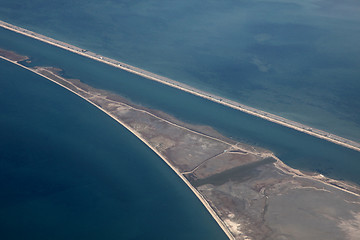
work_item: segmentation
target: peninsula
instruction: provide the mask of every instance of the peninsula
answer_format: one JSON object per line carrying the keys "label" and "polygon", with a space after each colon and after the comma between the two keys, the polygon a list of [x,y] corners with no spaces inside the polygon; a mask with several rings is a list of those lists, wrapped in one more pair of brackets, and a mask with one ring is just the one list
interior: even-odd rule
{"label": "peninsula", "polygon": [[267,150],[237,142],[227,138],[209,127],[191,125],[180,121],[165,113],[133,104],[119,95],[103,90],[94,88],[76,79],[69,79],[62,76],[62,70],[49,66],[27,67],[24,63],[31,61],[31,57],[23,56],[7,50],[0,49],[0,59],[7,61],[36,74],[64,88],[82,98],[102,111],[133,133],[160,157],[184,182],[194,193],[230,239],[354,239],[358,239],[360,226],[360,186],[330,179],[320,174],[301,172],[286,165],[271,152]]}
{"label": "peninsula", "polygon": [[274,114],[270,113],[236,102],[192,87],[174,80],[156,74],[134,66],[112,59],[78,47],[54,39],[34,32],[11,24],[0,20],[0,27],[7,29],[52,45],[69,51],[115,67],[161,83],[198,96],[241,111],[264,119],[299,131],[334,143],[360,152],[360,143],[314,128],[282,117]]}

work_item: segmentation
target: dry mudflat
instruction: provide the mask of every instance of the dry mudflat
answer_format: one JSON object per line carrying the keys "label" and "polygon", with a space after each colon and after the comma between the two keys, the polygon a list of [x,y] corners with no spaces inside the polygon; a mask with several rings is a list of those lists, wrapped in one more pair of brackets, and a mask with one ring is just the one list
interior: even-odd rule
{"label": "dry mudflat", "polygon": [[[314,173],[304,173],[286,166],[271,152],[263,149],[236,142],[223,136],[209,127],[191,125],[177,120],[165,113],[135,105],[120,96],[107,91],[96,89],[77,80],[62,78],[60,70],[49,67],[38,67],[30,69],[67,88],[103,110],[136,134],[160,155],[197,190],[214,211],[219,219],[219,224],[228,231],[230,238],[239,239],[359,239],[360,233],[360,192],[358,186],[330,179]],[[0,55],[13,61],[25,60],[21,58],[11,58],[1,50]]]}
{"label": "dry mudflat", "polygon": [[2,56],[13,61],[19,62],[22,61],[30,59],[26,56],[23,56],[16,53],[12,51],[10,51],[3,49],[0,48],[0,56]]}

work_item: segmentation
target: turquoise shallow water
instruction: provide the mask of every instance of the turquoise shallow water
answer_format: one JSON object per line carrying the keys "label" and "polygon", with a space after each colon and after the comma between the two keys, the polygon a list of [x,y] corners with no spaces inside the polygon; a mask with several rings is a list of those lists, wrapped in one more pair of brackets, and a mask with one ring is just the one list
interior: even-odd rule
{"label": "turquoise shallow water", "polygon": [[139,140],[120,125],[85,101],[56,85],[36,75],[7,62],[0,60],[0,133],[0,225],[1,239],[152,239],[226,239],[225,235],[192,192],[164,162]]}
{"label": "turquoise shallow water", "polygon": [[105,1],[93,0],[65,1],[55,0],[50,2],[45,0],[25,1],[1,0],[0,16],[4,20],[103,54],[224,96],[328,131],[346,137],[360,141],[360,80],[360,8],[360,2],[355,0],[336,1],[332,0],[319,1],[315,0],[296,1],[290,0],[256,0],[252,1],[236,0],[217,1],[213,0],[186,0],[182,1],[166,0],[113,0]]}

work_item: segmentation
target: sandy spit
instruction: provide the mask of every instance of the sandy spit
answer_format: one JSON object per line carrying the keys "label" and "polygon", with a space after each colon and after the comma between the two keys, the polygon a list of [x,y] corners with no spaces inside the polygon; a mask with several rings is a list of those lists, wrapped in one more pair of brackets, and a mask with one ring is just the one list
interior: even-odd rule
{"label": "sandy spit", "polygon": [[[105,113],[117,122],[119,123],[143,142],[163,160],[175,173],[179,176],[198,198],[218,224],[227,236],[228,238],[233,240],[235,238],[229,230],[226,225],[210,205],[200,193],[190,183],[180,172],[180,171],[173,166],[171,164],[164,155],[163,155],[153,147],[152,147],[150,143],[145,139],[137,132],[129,126],[117,118],[109,112],[99,106],[90,100],[86,98],[69,88],[38,72],[33,69],[29,68],[7,58],[0,56],[0,58],[17,65],[38,75],[45,78],[75,94],[88,102]],[[62,79],[65,80],[67,79]]]}

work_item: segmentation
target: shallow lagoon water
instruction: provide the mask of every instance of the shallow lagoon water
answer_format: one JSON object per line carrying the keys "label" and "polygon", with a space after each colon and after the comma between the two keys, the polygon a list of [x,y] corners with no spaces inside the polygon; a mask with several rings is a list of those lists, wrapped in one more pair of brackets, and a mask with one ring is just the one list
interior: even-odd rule
{"label": "shallow lagoon water", "polygon": [[338,179],[344,179],[360,183],[358,172],[360,168],[360,153],[336,145],[263,120],[180,91],[109,66],[40,42],[2,29],[0,43],[4,47],[33,57],[31,65],[39,65],[54,66],[65,69],[65,76],[79,79],[95,87],[113,91],[139,104],[156,109],[162,110],[184,121],[196,124],[211,126],[226,135],[245,142],[267,148],[275,152],[275,154],[287,164],[293,167],[311,171],[317,171]]}
{"label": "shallow lagoon water", "polygon": [[64,89],[34,74],[5,61],[0,60],[0,104],[1,108],[0,123],[0,225],[1,239],[166,239],[227,239],[223,232],[191,191],[165,163],[143,143],[119,124],[90,104]]}
{"label": "shallow lagoon water", "polygon": [[229,98],[348,138],[360,141],[360,80],[360,14],[360,2],[355,0],[336,1],[332,0],[307,0],[303,1],[283,0],[256,0],[252,1],[236,0],[217,1],[213,0],[186,0],[182,1],[166,0],[140,0],[136,1],[120,0],[101,1],[97,0],[64,1],[57,0],[49,2],[44,0],[26,1],[1,0],[0,15],[4,20],[105,55]]}
{"label": "shallow lagoon water", "polygon": [[266,148],[272,151],[283,161],[292,167],[310,171],[316,171],[331,177],[360,183],[360,177],[358,173],[360,166],[360,153],[296,131],[226,107],[203,99],[181,91],[129,73],[66,51],[2,29],[0,41],[1,46],[33,57],[31,65],[37,65],[54,66],[65,69],[64,76],[76,78],[94,87],[112,91],[128,98],[134,102],[148,107],[164,111],[186,122],[202,125],[209,125],[229,137],[245,142]]}
{"label": "shallow lagoon water", "polygon": [[[347,19],[335,14],[318,16],[319,6],[314,6],[313,1],[295,2],[264,2],[225,1],[220,9],[217,1],[210,2],[179,1],[173,6],[174,1],[106,1],[75,1],[29,2],[1,0],[0,13],[4,20],[161,74],[254,106],[354,139],[359,140],[359,83],[358,30],[357,2],[347,1],[344,5],[353,4],[353,14],[347,14],[351,9],[338,8]],[[224,236],[213,221],[182,182],[144,145],[93,107],[74,96],[61,103],[65,95],[51,91],[44,97],[31,84],[13,86],[7,91],[1,90],[2,102],[10,112],[1,115],[3,121],[14,126],[5,129],[11,134],[2,135],[2,171],[2,186],[10,195],[3,199],[2,216],[9,216],[2,220],[2,226],[22,238],[32,229],[39,239],[54,233],[59,225],[67,227],[68,231],[60,232],[59,239],[74,237],[112,238],[168,238],[168,234],[181,232],[178,239],[186,237]],[[227,136],[272,150],[287,164],[293,167],[322,173],[328,176],[360,183],[360,153],[245,114],[67,52],[31,39],[0,29],[0,47],[7,48],[32,57],[32,65],[49,65],[65,69],[65,76],[79,79],[95,87],[114,91],[139,104],[165,111],[186,122],[211,126]],[[28,100],[25,115],[34,123],[30,125],[11,110],[16,102],[11,99]],[[144,190],[147,199],[139,199],[141,192],[131,192],[129,186],[140,186],[140,178],[146,178]],[[111,157],[112,153],[125,159],[141,152],[139,156],[120,163]],[[70,115],[67,122],[50,121],[64,115]],[[74,139],[68,136],[78,130],[83,139]],[[339,4],[335,3],[322,11],[329,13]],[[131,204],[136,197],[134,208],[125,208],[120,203]],[[139,170],[141,177],[129,175],[130,170]],[[119,141],[117,145],[105,146],[109,139]],[[158,195],[155,188],[164,190],[168,196]],[[94,134],[102,134],[108,132],[103,138],[93,139]],[[27,231],[17,232],[13,226],[21,226]],[[184,216],[179,218],[178,212],[170,213],[178,207]],[[192,215],[194,206],[204,210]],[[161,182],[153,168],[164,176]],[[155,215],[157,219],[150,225],[146,225]],[[163,205],[159,205],[160,198],[168,200]],[[31,95],[31,99],[26,99],[25,89]],[[301,23],[311,12],[313,17]],[[200,229],[196,218],[190,216],[200,216]],[[19,180],[9,173],[19,173]],[[95,146],[101,146],[104,150],[95,151]],[[66,177],[59,169],[69,171]],[[184,223],[178,225],[179,219],[185,219]],[[49,157],[58,161],[49,163]],[[294,15],[301,8],[302,14]],[[163,225],[170,227],[163,232]],[[93,236],[87,229],[93,229]],[[310,26],[312,21],[318,26]],[[10,95],[18,90],[18,95]],[[6,66],[6,69],[19,69]],[[90,163],[84,159],[92,159]]]}

